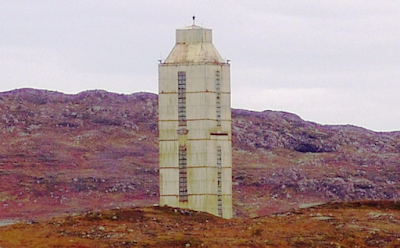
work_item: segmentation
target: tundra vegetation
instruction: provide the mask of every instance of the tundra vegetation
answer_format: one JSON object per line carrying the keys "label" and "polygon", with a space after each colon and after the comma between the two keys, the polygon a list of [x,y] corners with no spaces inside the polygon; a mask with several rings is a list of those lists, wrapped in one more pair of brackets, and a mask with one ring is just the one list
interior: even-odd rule
{"label": "tundra vegetation", "polygon": [[[0,93],[0,141],[0,219],[27,221],[34,223],[30,225],[18,224],[11,227],[2,227],[2,231],[14,227],[28,230],[31,226],[38,232],[52,218],[68,215],[73,219],[86,214],[90,211],[109,211],[116,208],[128,212],[133,207],[151,206],[158,203],[158,162],[157,95],[149,93],[137,93],[129,95],[114,94],[103,91],[89,91],[71,95],[48,91],[28,89]],[[297,215],[300,208],[330,202],[384,201],[397,202],[400,198],[400,132],[379,133],[353,126],[328,126],[305,121],[293,114],[274,111],[256,112],[234,109],[232,113],[233,119],[233,194],[235,219],[223,223],[251,223],[259,218],[270,221],[280,221],[281,216],[276,214],[285,213],[296,218],[312,214]],[[264,224],[259,228],[246,224],[255,233],[250,240],[259,240],[254,237],[267,238],[270,229]],[[373,218],[361,208],[346,208],[337,211],[344,215],[351,212],[357,217]],[[331,223],[325,212],[320,216],[309,216],[310,229],[314,223]],[[390,213],[396,218],[396,209],[381,210],[376,213],[390,225]],[[139,211],[157,212],[163,209],[145,208]],[[296,242],[300,245],[305,236],[299,235]],[[0,236],[0,246],[9,247],[3,244],[5,236]],[[367,229],[353,228],[363,235]],[[375,241],[363,244],[372,246]],[[376,246],[386,247],[377,241]],[[224,232],[222,228],[212,232]],[[395,237],[390,244],[397,242]],[[317,220],[310,217],[322,217]]]}

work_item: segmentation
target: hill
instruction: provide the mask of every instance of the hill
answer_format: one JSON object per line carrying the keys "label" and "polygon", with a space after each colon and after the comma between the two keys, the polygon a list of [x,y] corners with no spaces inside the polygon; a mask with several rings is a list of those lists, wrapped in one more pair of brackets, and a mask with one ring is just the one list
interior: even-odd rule
{"label": "hill", "polygon": [[[119,207],[147,206],[158,203],[158,141],[157,118],[157,95],[149,93],[137,93],[129,95],[116,94],[103,91],[89,91],[71,95],[48,91],[29,89],[21,89],[0,93],[0,137],[2,144],[0,151],[0,219],[38,220],[68,214]],[[236,217],[253,217],[284,212],[306,206],[334,201],[375,200],[400,200],[400,132],[378,133],[358,127],[321,125],[305,121],[293,114],[273,111],[256,112],[233,109],[233,154],[234,208]]]}
{"label": "hill", "polygon": [[205,213],[165,207],[128,208],[103,211],[87,212],[81,215],[69,216],[38,223],[21,223],[5,227],[0,227],[0,246],[11,248],[28,247],[79,247],[83,248],[97,247],[244,247],[400,247],[400,204],[391,202],[354,202],[352,203],[334,203],[284,214],[252,219],[236,219],[226,220]]}

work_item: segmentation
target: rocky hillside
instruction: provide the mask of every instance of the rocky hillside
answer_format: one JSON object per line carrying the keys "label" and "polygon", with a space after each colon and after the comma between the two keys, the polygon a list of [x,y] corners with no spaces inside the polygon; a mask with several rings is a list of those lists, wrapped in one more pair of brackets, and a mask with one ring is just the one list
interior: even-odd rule
{"label": "rocky hillside", "polygon": [[[246,202],[248,208],[255,210],[260,214],[278,211],[282,208],[296,207],[313,202],[340,201],[347,201],[361,199],[400,199],[400,132],[379,133],[353,126],[337,126],[321,125],[305,121],[293,114],[273,111],[253,112],[242,110],[233,110],[233,130],[235,155],[235,168],[234,179],[237,185],[254,190],[255,197],[238,195],[241,202]],[[249,206],[250,201],[253,207]]]}
{"label": "rocky hillside", "polygon": [[[136,205],[140,206],[158,203],[157,95],[148,93],[136,93],[128,96],[100,91],[88,91],[73,95],[30,89],[22,89],[8,92],[0,93],[0,139],[2,143],[0,150],[0,219],[28,219],[47,218],[69,212],[81,212],[92,209],[103,209]],[[345,201],[361,199],[400,199],[400,132],[378,133],[354,126],[329,126],[308,122],[293,114],[273,111],[255,112],[243,110],[233,110],[234,182],[234,196],[235,214],[239,217],[270,214],[328,201]]]}

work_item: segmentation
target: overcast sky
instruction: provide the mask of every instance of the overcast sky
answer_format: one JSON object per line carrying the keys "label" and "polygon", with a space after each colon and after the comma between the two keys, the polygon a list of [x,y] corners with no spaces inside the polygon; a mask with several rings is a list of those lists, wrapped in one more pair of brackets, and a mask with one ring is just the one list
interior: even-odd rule
{"label": "overcast sky", "polygon": [[175,29],[192,24],[191,16],[196,14],[196,24],[213,29],[214,43],[223,58],[231,60],[232,102],[233,108],[257,110],[278,110],[294,113],[307,120],[323,124],[350,124],[378,131],[400,130],[400,1],[345,0],[233,1],[203,1],[83,0],[23,0],[0,0],[0,92],[25,87],[52,90],[68,93],[76,93],[87,90],[98,89],[127,94],[142,91],[157,92],[158,82],[158,60],[166,58],[175,43]]}

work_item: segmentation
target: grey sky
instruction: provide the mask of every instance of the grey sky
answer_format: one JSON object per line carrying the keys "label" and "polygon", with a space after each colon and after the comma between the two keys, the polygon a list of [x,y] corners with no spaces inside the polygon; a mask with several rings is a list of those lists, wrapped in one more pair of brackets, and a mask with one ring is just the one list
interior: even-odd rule
{"label": "grey sky", "polygon": [[232,107],[256,110],[280,110],[295,113],[304,119],[324,124],[351,124],[379,131],[400,130],[400,1],[347,0],[325,1],[298,0],[286,1],[187,1],[81,0],[55,1],[51,0],[21,1],[0,0],[0,91],[26,87],[74,93],[92,89],[103,89],[108,91],[128,94],[140,91],[157,92],[157,60],[166,58],[175,43],[175,29],[191,24],[191,15],[196,14],[196,24],[213,29],[214,43],[223,57],[231,60],[232,92]]}

